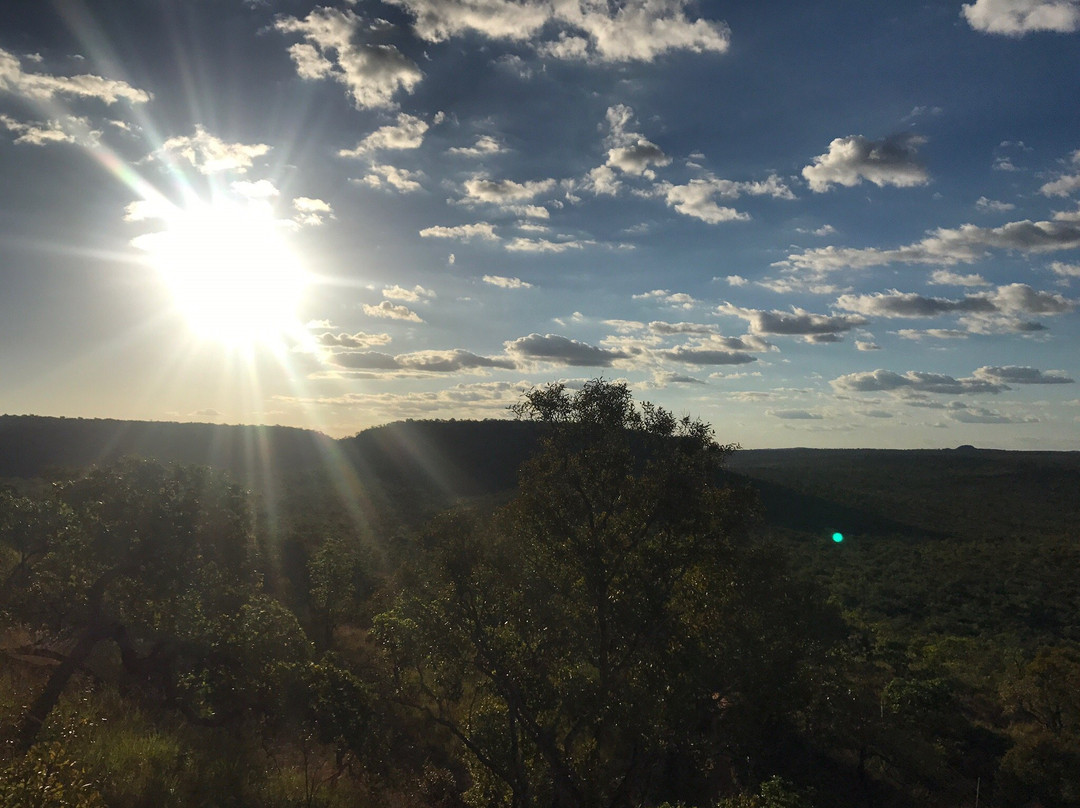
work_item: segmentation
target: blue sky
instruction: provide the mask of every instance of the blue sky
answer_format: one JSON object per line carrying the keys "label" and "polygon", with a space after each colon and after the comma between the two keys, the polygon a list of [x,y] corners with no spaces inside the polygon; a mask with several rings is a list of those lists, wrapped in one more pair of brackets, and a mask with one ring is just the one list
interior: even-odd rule
{"label": "blue sky", "polygon": [[339,436],[394,419],[502,417],[529,385],[603,377],[628,381],[637,396],[713,423],[720,439],[750,448],[789,446],[1076,448],[1080,430],[1077,346],[1080,275],[1080,1],[986,0],[918,4],[875,2],[685,2],[681,0],[405,0],[310,3],[291,0],[16,0],[5,6],[0,49],[0,410],[11,413],[308,426]]}

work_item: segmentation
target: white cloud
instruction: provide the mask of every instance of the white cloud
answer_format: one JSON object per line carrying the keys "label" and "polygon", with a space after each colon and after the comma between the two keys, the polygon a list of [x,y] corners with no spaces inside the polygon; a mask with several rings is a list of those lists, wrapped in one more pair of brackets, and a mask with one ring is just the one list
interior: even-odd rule
{"label": "white cloud", "polygon": [[414,286],[412,289],[407,289],[398,285],[393,285],[382,290],[383,297],[392,300],[398,300],[408,302],[417,302],[423,299],[431,299],[437,296],[433,290],[427,289],[419,285]]}
{"label": "white cloud", "polygon": [[796,228],[796,231],[800,233],[818,236],[824,236],[836,233],[836,228],[831,225],[827,224],[815,229],[803,228]]}
{"label": "white cloud", "polygon": [[[1022,319],[1021,315],[1057,315],[1072,311],[1077,302],[1054,293],[1038,291],[1025,284],[1011,284],[997,287],[994,291],[968,295],[958,299],[929,297],[915,293],[902,293],[895,290],[867,295],[841,295],[835,303],[840,308],[873,317],[898,318],[925,318],[953,314],[960,315],[960,322],[969,333],[1026,333],[1045,330],[1041,324]],[[918,338],[902,333],[906,338]],[[931,335],[927,332],[910,332]]]}
{"label": "white cloud", "polygon": [[478,157],[500,153],[504,149],[495,137],[488,135],[482,135],[477,138],[472,147],[455,147],[448,150],[449,154],[471,157]]}
{"label": "white cloud", "polygon": [[269,153],[271,146],[264,144],[229,143],[209,133],[200,125],[196,125],[192,136],[177,136],[167,139],[156,154],[162,159],[176,158],[184,160],[204,174],[212,174],[224,171],[233,171],[244,174],[253,165],[254,159]]}
{"label": "white cloud", "polygon": [[865,325],[868,321],[863,317],[848,315],[826,315],[811,313],[798,308],[793,308],[792,312],[755,310],[737,307],[726,302],[717,308],[717,313],[739,317],[747,321],[751,333],[755,334],[813,336],[838,339],[840,334],[858,326]]}
{"label": "white cloud", "polygon": [[420,236],[426,238],[440,238],[455,239],[465,241],[475,238],[480,238],[486,240],[498,240],[492,224],[484,222],[449,227],[443,226],[433,226],[419,231]]}
{"label": "white cloud", "polygon": [[716,198],[737,199],[743,195],[766,196],[782,199],[795,199],[794,195],[778,176],[772,175],[763,181],[749,182],[738,182],[709,176],[693,179],[684,185],[662,184],[657,187],[657,193],[664,196],[668,205],[680,213],[713,224],[729,221],[743,221],[751,219],[749,214],[718,204]]}
{"label": "white cloud", "polygon": [[332,208],[328,203],[320,199],[305,197],[297,197],[292,200],[292,205],[295,212],[293,220],[302,226],[319,226],[330,220],[336,218]]}
{"label": "white cloud", "polygon": [[963,275],[944,269],[940,269],[933,272],[929,281],[930,285],[944,285],[968,287],[983,287],[991,285],[980,274],[971,274]]}
{"label": "white cloud", "polygon": [[653,165],[660,167],[670,165],[671,159],[658,146],[643,137],[639,137],[636,141],[630,144],[616,147],[609,150],[606,165],[635,176],[649,175],[648,168]]}
{"label": "white cloud", "polygon": [[855,343],[857,350],[863,352],[881,350],[879,345],[872,341],[863,341],[857,340]]}
{"label": "white cloud", "polygon": [[491,369],[513,369],[517,366],[513,360],[506,358],[481,356],[462,349],[430,350],[394,355],[377,352],[340,353],[334,356],[334,363],[340,367],[358,370],[381,371],[406,371],[412,373],[425,373],[448,374]]}
{"label": "white cloud", "polygon": [[0,124],[17,135],[13,143],[40,146],[60,143],[93,146],[99,143],[102,131],[93,129],[88,118],[69,115],[43,122],[28,123],[19,121],[0,113]]}
{"label": "white cloud", "polygon": [[415,63],[391,45],[354,43],[354,39],[364,27],[363,20],[352,11],[320,7],[313,10],[302,20],[292,17],[279,17],[273,27],[284,33],[298,33],[308,41],[292,46],[289,50],[300,76],[309,80],[331,78],[345,86],[357,108],[383,108],[393,106],[393,97],[399,91],[410,92],[422,78],[422,73]]}
{"label": "white cloud", "polygon": [[827,152],[814,158],[814,163],[803,168],[802,174],[814,192],[825,192],[834,184],[852,187],[866,180],[880,187],[886,186],[909,187],[926,184],[930,179],[926,171],[916,158],[917,149],[926,139],[908,132],[878,141],[872,141],[860,135],[837,138],[832,141]]}
{"label": "white cloud", "polygon": [[670,350],[661,352],[660,356],[665,359],[695,366],[735,365],[756,362],[756,358],[744,352],[719,349],[705,346],[679,346]]}
{"label": "white cloud", "polygon": [[655,289],[648,292],[631,296],[635,300],[655,300],[665,305],[681,308],[689,310],[701,302],[686,293],[673,293],[668,290]]}
{"label": "white cloud", "polygon": [[506,352],[522,361],[538,361],[567,366],[600,367],[609,367],[617,360],[629,358],[629,354],[623,351],[604,349],[558,335],[533,333],[528,336],[504,342]]}
{"label": "white cloud", "polygon": [[[120,81],[87,74],[67,77],[38,73],[24,73],[17,56],[0,48],[0,90],[7,91],[34,101],[51,101],[56,95],[98,99],[110,106],[122,99],[132,103],[146,103],[152,98],[151,94]],[[41,58],[29,60],[37,62]]]}
{"label": "white cloud", "polygon": [[385,333],[369,333],[365,332],[347,333],[335,333],[328,332],[317,335],[316,339],[322,346],[352,349],[364,349],[380,345],[388,344],[391,340],[390,335]]}
{"label": "white cloud", "polygon": [[358,143],[354,149],[338,151],[338,157],[357,158],[362,157],[377,149],[407,150],[416,149],[422,145],[424,137],[430,125],[422,119],[402,112],[397,117],[395,124],[380,127]]}
{"label": "white cloud", "polygon": [[392,188],[402,193],[412,193],[422,190],[422,186],[419,180],[423,178],[423,174],[419,172],[413,172],[390,165],[380,164],[371,166],[370,173],[363,178],[362,183],[374,188]]}
{"label": "white cloud", "polygon": [[362,306],[364,312],[369,316],[384,319],[393,319],[420,323],[424,321],[417,314],[404,305],[396,305],[387,300],[383,300],[380,304],[376,306],[365,304]]}
{"label": "white cloud", "polygon": [[943,264],[970,263],[982,258],[991,248],[1036,253],[1080,248],[1080,223],[1069,221],[1069,215],[1059,214],[1054,221],[1016,221],[994,228],[986,228],[967,223],[955,229],[939,228],[919,242],[893,249],[823,247],[791,255],[777,265],[826,272],[841,269],[862,269],[894,263],[925,264]]}
{"label": "white cloud", "polygon": [[507,289],[517,289],[532,288],[533,284],[524,281],[515,277],[508,277],[492,275],[484,275],[482,279],[484,283]]}
{"label": "white cloud", "polygon": [[1060,277],[1065,278],[1080,278],[1080,265],[1076,264],[1070,264],[1062,262],[1052,262],[1050,266],[1051,271]]}
{"label": "white cloud", "polygon": [[[1070,175],[1063,175],[1053,181],[1046,183],[1040,188],[1040,192],[1044,195],[1050,197],[1062,197],[1067,196],[1073,192],[1080,189],[1080,174],[1072,174]],[[1080,165],[1080,149],[1071,155],[1071,160],[1074,165]]]}
{"label": "white cloud", "polygon": [[987,33],[1015,36],[1021,36],[1027,33],[1043,31],[1068,33],[1080,30],[1080,2],[1076,0],[977,0],[971,4],[962,6],[961,13],[973,29]]}
{"label": "white cloud", "polygon": [[873,392],[890,391],[904,393],[925,393],[950,395],[969,394],[996,394],[1009,389],[1005,384],[980,378],[965,378],[959,379],[943,374],[914,371],[907,371],[903,375],[888,370],[878,369],[873,371],[847,374],[832,380],[831,384],[837,392]]}
{"label": "white cloud", "polygon": [[520,183],[510,180],[494,180],[478,177],[465,181],[465,191],[468,198],[479,202],[502,205],[513,203],[529,201],[541,194],[551,191],[555,186],[555,179],[549,179]]}
{"label": "white cloud", "polygon": [[530,239],[522,237],[516,237],[505,244],[505,249],[512,252],[561,253],[570,250],[582,249],[586,246],[591,246],[593,242],[577,240],[559,241],[553,241],[546,239]]}
{"label": "white cloud", "polygon": [[[415,19],[414,27],[418,35],[430,41],[441,41],[471,31],[492,38],[525,42],[539,40],[535,45],[542,54],[552,58],[606,61],[650,61],[669,51],[724,52],[729,46],[730,32],[723,22],[689,18],[687,0],[630,0],[617,4],[532,0],[390,0],[411,13]],[[540,38],[549,31],[554,35],[553,39]]]}
{"label": "white cloud", "polygon": [[978,210],[985,212],[1005,212],[1015,209],[1016,205],[1014,204],[990,199],[984,196],[976,200],[976,206]]}
{"label": "white cloud", "polygon": [[1044,371],[1028,366],[984,366],[974,370],[974,376],[983,379],[1004,384],[1060,384],[1075,383],[1075,380],[1069,377],[1062,371]]}

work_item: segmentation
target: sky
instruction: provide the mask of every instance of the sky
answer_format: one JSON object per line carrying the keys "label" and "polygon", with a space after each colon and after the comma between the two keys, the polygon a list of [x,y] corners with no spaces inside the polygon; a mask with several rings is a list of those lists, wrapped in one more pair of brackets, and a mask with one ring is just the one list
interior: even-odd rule
{"label": "sky", "polygon": [[1080,436],[1080,0],[976,0],[972,2],[633,0],[7,0],[0,25],[0,412],[92,418],[280,424],[314,428],[336,437],[406,418],[500,418],[533,385],[601,378],[628,382],[636,397],[712,423],[720,441],[749,447],[820,447],[1077,449]]}

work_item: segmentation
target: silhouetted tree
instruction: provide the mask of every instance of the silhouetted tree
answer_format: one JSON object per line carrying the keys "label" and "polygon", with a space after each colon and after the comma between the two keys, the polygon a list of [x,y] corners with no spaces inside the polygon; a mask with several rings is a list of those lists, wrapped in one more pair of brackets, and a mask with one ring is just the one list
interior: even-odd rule
{"label": "silhouetted tree", "polygon": [[437,520],[426,536],[427,551],[396,606],[377,620],[377,628],[397,667],[401,697],[451,732],[467,751],[474,782],[468,797],[476,804],[580,806],[621,806],[662,799],[706,799],[731,787],[733,761],[759,756],[801,692],[798,684],[802,662],[815,652],[821,633],[805,591],[784,578],[782,568],[747,539],[753,506],[745,492],[716,485],[718,467],[733,447],[717,445],[709,425],[646,404],[636,407],[625,385],[596,380],[574,394],[558,384],[528,392],[515,412],[546,427],[541,449],[521,470],[519,495],[490,520],[460,511]]}

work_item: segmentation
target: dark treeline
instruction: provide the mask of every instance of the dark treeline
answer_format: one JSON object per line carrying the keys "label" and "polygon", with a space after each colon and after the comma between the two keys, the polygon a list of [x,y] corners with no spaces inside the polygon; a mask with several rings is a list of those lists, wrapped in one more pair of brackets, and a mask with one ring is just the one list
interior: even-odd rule
{"label": "dark treeline", "polygon": [[836,806],[1080,806],[1080,457],[1071,453],[815,451],[740,451],[717,443],[709,426],[633,402],[623,385],[595,381],[576,394],[556,386],[531,391],[509,421],[401,422],[336,442],[305,430],[2,417],[0,427],[0,651],[0,806],[417,806],[796,808]]}

